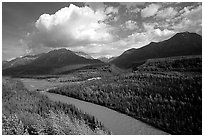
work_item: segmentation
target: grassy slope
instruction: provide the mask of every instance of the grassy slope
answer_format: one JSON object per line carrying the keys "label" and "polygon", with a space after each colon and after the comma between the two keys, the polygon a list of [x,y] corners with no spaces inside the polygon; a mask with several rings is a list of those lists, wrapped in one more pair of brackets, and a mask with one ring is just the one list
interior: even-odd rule
{"label": "grassy slope", "polygon": [[15,80],[9,79],[4,78],[2,82],[3,82],[3,86],[2,95],[3,98],[2,103],[2,109],[3,113],[2,118],[2,133],[11,135],[16,134],[52,134],[50,135],[57,134],[77,134],[75,135],[84,134],[109,134],[101,124],[93,117],[89,115],[85,114],[73,106],[65,104],[58,102],[54,102],[50,101],[47,97],[35,92],[30,92],[26,90],[21,82]]}
{"label": "grassy slope", "polygon": [[[201,69],[201,58],[190,58],[192,57],[182,60],[178,59],[174,59],[174,61],[170,59],[166,59],[166,65],[163,61],[159,63],[151,63],[151,67],[145,65],[145,69],[139,68],[141,70],[134,73],[121,74],[120,76],[111,76],[104,78],[101,80],[90,81],[83,84],[78,85],[66,86],[54,90],[50,90],[49,92],[56,93],[80,99],[102,105],[116,110],[142,120],[146,122],[164,130],[172,134],[202,134],[202,92],[201,88],[202,84]],[[170,65],[174,64],[176,67],[169,69],[169,63],[169,62],[173,62]],[[146,69],[147,68],[152,68],[152,64],[156,66],[154,70]],[[155,64],[163,64],[162,67],[157,67],[159,66]]]}

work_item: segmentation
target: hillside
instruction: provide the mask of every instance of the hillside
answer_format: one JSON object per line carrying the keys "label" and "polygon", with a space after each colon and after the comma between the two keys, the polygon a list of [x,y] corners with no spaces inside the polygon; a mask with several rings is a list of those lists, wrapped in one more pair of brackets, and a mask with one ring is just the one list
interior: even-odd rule
{"label": "hillside", "polygon": [[130,49],[126,51],[121,55],[112,61],[110,62],[113,64],[114,64],[119,67],[124,68],[128,68],[133,67],[131,66],[138,63],[140,66],[145,60],[155,58],[160,58],[176,56],[195,55],[201,55],[202,53],[202,37],[199,35],[195,33],[184,32],[182,33],[178,33],[169,39],[158,43],[152,42],[149,44],[145,46],[138,49]]}
{"label": "hillside", "polygon": [[3,101],[2,104],[2,134],[5,135],[65,135],[83,135],[90,134],[88,135],[105,134],[110,134],[110,132],[105,129],[103,125],[92,116],[85,113],[81,111],[74,106],[73,105],[50,101],[47,96],[43,95],[38,92],[33,91],[31,92],[27,90],[24,86],[22,82],[12,79],[3,78],[2,83],[2,97]]}

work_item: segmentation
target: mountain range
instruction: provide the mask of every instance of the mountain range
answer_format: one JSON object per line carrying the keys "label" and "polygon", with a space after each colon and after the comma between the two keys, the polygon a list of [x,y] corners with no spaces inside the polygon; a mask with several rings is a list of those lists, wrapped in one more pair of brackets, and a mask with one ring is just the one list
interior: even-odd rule
{"label": "mountain range", "polygon": [[[47,53],[42,54],[38,55],[35,59],[31,59],[25,60],[26,57],[18,58],[13,60],[7,63],[10,63],[10,67],[7,66],[7,68],[4,66],[6,66],[4,61],[4,64],[3,75],[30,75],[47,74],[52,73],[52,70],[56,70],[56,68],[61,68],[66,66],[70,66],[82,64],[84,65],[85,64],[89,65],[90,64],[98,64],[103,63],[99,60],[95,59],[90,59],[80,56],[69,50],[63,48],[63,49],[54,50]],[[19,61],[21,65],[15,65],[15,66],[11,63],[18,61]]]}
{"label": "mountain range", "polygon": [[3,71],[3,75],[34,75],[49,74],[54,72],[58,72],[62,70],[64,71],[69,70],[74,68],[74,69],[94,64],[101,64],[109,62],[109,63],[121,68],[126,69],[130,68],[136,65],[140,65],[144,63],[147,59],[162,58],[175,56],[196,55],[202,55],[202,37],[195,33],[184,32],[182,33],[178,33],[169,39],[164,41],[158,42],[153,42],[143,47],[136,49],[133,48],[126,51],[119,56],[108,59],[109,58],[102,58],[94,59],[89,55],[85,53],[81,52],[77,52],[68,50],[64,48],[56,50],[51,51],[47,53],[43,53],[38,55],[29,55],[22,57],[17,58],[10,61],[3,61],[2,64]]}
{"label": "mountain range", "polygon": [[117,57],[106,58],[108,57],[100,57],[96,59],[103,61],[101,62],[107,63],[115,59]]}
{"label": "mountain range", "polygon": [[119,67],[122,68],[130,68],[134,65],[140,64],[146,60],[149,59],[158,58],[162,58],[176,56],[195,55],[201,55],[202,53],[202,37],[199,35],[195,33],[184,32],[182,33],[178,33],[174,35],[174,36],[167,40],[159,42],[152,42],[149,44],[143,47],[136,49],[133,48],[126,51],[118,57],[112,61],[110,63],[114,64]]}
{"label": "mountain range", "polygon": [[37,55],[27,55],[22,57],[18,57],[14,59],[13,59],[10,61],[3,61],[2,64],[2,69],[7,69],[8,68],[15,67],[28,64],[35,60],[37,58],[43,54],[39,54]]}

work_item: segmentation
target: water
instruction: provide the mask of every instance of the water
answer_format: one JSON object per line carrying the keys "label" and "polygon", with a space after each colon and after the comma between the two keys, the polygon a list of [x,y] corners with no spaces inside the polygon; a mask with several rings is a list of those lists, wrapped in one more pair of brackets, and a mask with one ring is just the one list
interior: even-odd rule
{"label": "water", "polygon": [[51,100],[56,101],[60,101],[66,103],[75,105],[78,108],[87,113],[92,115],[104,124],[105,127],[112,131],[112,134],[119,135],[138,135],[136,134],[143,135],[149,135],[147,134],[154,135],[166,135],[167,133],[148,125],[140,121],[128,116],[115,111],[102,106],[87,102],[76,99],[69,97],[64,96],[52,93],[44,92],[43,94],[47,95]]}

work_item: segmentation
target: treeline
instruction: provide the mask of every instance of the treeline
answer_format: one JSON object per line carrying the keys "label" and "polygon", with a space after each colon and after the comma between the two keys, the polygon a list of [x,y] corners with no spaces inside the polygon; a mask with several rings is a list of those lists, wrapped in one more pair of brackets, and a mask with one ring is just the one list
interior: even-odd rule
{"label": "treeline", "polygon": [[152,125],[172,134],[202,134],[202,79],[201,75],[181,74],[176,75],[169,73],[162,73],[140,72],[136,72],[134,73],[121,75],[121,76],[110,77],[106,79],[98,80],[82,83],[79,85],[74,85],[66,86],[56,89],[50,90],[49,92],[68,96],[91,102],[102,105],[121,112],[146,122]]}
{"label": "treeline", "polygon": [[2,94],[2,109],[3,113],[2,118],[2,133],[11,135],[16,134],[29,134],[34,135],[45,134],[49,135],[58,134],[62,135],[63,134],[77,134],[75,135],[84,134],[110,134],[110,132],[105,129],[103,125],[98,121],[94,117],[84,113],[79,110],[72,105],[56,102],[50,101],[47,97],[36,92],[30,92],[26,90],[21,82],[15,80],[9,79],[3,79]]}

